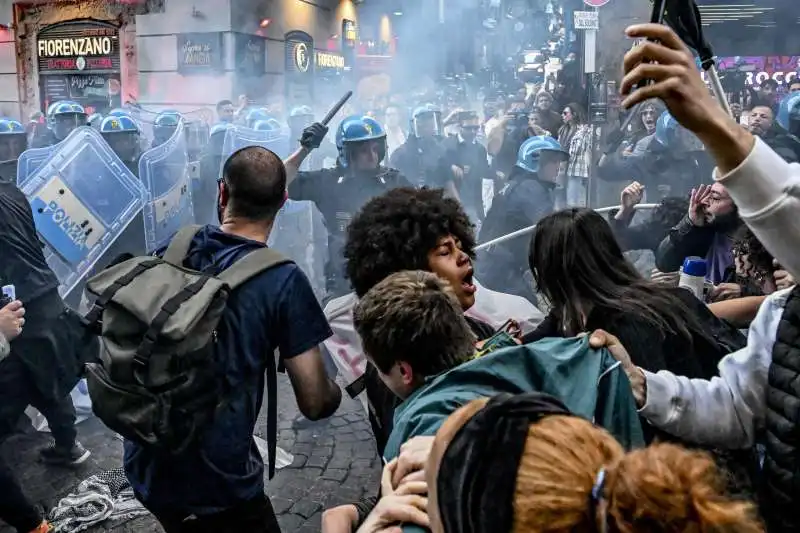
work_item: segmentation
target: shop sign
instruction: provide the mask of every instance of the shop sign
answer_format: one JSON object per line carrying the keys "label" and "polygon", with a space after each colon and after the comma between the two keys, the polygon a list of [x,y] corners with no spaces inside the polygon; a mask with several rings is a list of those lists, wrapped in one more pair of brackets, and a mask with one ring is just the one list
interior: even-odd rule
{"label": "shop sign", "polygon": [[206,74],[223,70],[223,34],[219,32],[212,33],[200,33],[178,34],[177,39],[177,71],[182,74]]}
{"label": "shop sign", "polygon": [[118,28],[110,24],[98,21],[71,21],[48,26],[37,34],[36,49],[39,72],[66,71],[118,71],[120,66]]}
{"label": "shop sign", "polygon": [[300,31],[291,31],[285,35],[285,67],[287,73],[298,75],[304,75],[310,72],[312,69],[314,59],[313,38],[307,33]]}
{"label": "shop sign", "polygon": [[236,69],[241,74],[249,76],[262,76],[265,72],[265,59],[266,53],[265,38],[256,35],[235,33],[235,51]]}
{"label": "shop sign", "polygon": [[284,37],[285,45],[285,93],[287,105],[307,104],[313,100],[314,87],[314,79],[313,75],[315,59],[313,39],[308,33],[298,30],[287,32]]}
{"label": "shop sign", "polygon": [[599,11],[573,11],[574,23],[574,28],[577,30],[599,30]]}
{"label": "shop sign", "polygon": [[315,53],[315,66],[319,69],[330,69],[343,70],[345,67],[345,59],[343,55],[329,52],[317,51]]}
{"label": "shop sign", "polygon": [[358,33],[356,24],[354,21],[347,19],[342,19],[342,41],[343,49],[350,48],[355,48],[358,37]]}
{"label": "shop sign", "polygon": [[[798,78],[798,71],[800,71],[800,56],[739,56],[735,57],[723,57],[717,58],[717,69],[723,77],[731,77],[738,73],[743,78],[745,86],[759,85],[769,78],[776,81],[779,86],[788,85]],[[706,79],[706,74],[704,70],[701,75]]]}

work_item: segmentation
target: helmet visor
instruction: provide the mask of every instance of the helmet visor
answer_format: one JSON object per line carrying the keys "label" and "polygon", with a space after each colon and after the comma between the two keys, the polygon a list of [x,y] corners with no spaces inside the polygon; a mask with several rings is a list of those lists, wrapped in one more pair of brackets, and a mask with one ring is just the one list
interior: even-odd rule
{"label": "helmet visor", "polygon": [[442,133],[442,126],[439,114],[434,112],[428,112],[419,114],[413,119],[412,123],[415,136],[419,138],[429,138],[435,136],[440,136]]}
{"label": "helmet visor", "polygon": [[350,142],[344,143],[344,147],[345,155],[349,168],[359,171],[377,169],[384,160],[386,156],[386,139],[384,138],[355,142]]}
{"label": "helmet visor", "polygon": [[58,140],[64,140],[72,131],[81,126],[86,125],[87,116],[77,113],[70,113],[66,114],[57,115],[54,120],[53,131]]}
{"label": "helmet visor", "polygon": [[6,161],[17,160],[19,156],[26,148],[26,138],[25,134],[17,133],[19,134],[8,134],[0,135],[0,161]]}

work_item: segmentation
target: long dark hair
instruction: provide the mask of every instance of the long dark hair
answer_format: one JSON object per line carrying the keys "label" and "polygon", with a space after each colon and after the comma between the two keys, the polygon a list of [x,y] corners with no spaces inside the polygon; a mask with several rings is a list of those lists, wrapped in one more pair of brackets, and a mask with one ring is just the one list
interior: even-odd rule
{"label": "long dark hair", "polygon": [[529,264],[538,288],[553,307],[561,326],[569,329],[572,334],[583,331],[586,317],[591,310],[582,306],[617,310],[645,321],[661,332],[662,336],[676,333],[692,343],[693,333],[706,336],[698,318],[670,289],[655,284],[643,278],[624,257],[611,228],[603,216],[592,210],[584,208],[571,208],[554,213],[539,221],[530,243]]}

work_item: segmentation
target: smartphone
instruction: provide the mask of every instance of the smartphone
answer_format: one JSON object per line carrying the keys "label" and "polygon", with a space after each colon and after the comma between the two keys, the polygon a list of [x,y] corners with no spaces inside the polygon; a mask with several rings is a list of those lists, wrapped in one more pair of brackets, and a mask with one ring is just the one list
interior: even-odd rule
{"label": "smartphone", "polygon": [[[666,5],[667,0],[653,0],[653,4],[651,14],[650,22],[656,24],[664,24],[664,20]],[[636,88],[641,88],[649,85],[652,80],[644,79],[638,83]]]}
{"label": "smartphone", "polygon": [[0,308],[2,308],[16,300],[16,294],[14,285],[7,285],[2,287],[0,295]]}

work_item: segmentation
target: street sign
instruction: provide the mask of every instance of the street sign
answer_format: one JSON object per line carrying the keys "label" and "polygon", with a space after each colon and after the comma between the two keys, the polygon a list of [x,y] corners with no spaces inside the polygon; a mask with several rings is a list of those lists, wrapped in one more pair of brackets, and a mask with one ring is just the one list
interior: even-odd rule
{"label": "street sign", "polygon": [[573,11],[574,19],[574,28],[577,30],[599,30],[599,17],[597,11]]}
{"label": "street sign", "polygon": [[611,0],[584,0],[584,4],[590,7],[594,7],[596,8],[601,7],[607,4]]}

